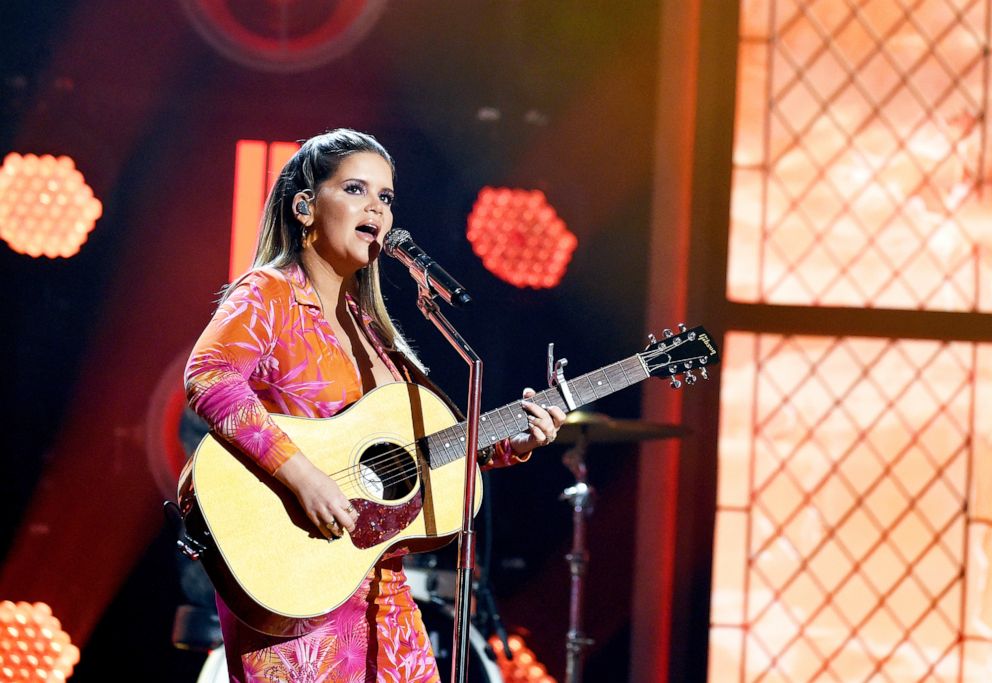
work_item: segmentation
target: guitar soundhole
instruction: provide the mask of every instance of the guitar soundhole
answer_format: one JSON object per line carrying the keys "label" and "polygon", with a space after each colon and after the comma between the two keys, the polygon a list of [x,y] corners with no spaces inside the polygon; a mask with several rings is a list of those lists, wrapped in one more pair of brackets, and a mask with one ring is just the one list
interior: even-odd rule
{"label": "guitar soundhole", "polygon": [[377,443],[367,448],[359,459],[360,475],[363,487],[373,495],[388,501],[403,499],[415,488],[418,478],[417,464],[415,459],[406,449],[391,443]]}

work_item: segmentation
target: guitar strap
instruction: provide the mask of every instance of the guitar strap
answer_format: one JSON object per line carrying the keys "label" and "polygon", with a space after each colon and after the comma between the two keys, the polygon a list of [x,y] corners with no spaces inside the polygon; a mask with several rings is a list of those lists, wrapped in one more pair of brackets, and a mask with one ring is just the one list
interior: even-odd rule
{"label": "guitar strap", "polygon": [[[400,352],[396,350],[388,350],[387,353],[406,380],[428,388],[442,399],[459,421],[465,421],[465,416],[459,408],[444,391],[439,388],[427,375],[424,371]],[[478,459],[479,465],[486,465],[491,461],[495,453],[495,447],[491,445],[480,448]]]}
{"label": "guitar strap", "polygon": [[[443,391],[432,381],[428,378],[426,373],[399,351],[389,350],[387,352],[394,364],[400,371],[406,381],[411,384],[415,384],[428,388],[433,392],[443,401],[456,417],[460,421],[464,419],[459,409]],[[437,536],[437,528],[435,516],[429,462],[424,458],[420,458],[418,464],[420,471],[421,490],[423,497],[423,505],[422,510],[424,517],[425,528],[429,536]],[[411,394],[412,399],[416,398],[416,394]]]}
{"label": "guitar strap", "polygon": [[429,389],[440,397],[460,421],[465,419],[464,415],[453,401],[430,379],[426,373],[399,351],[395,350],[387,350],[388,355],[404,376],[406,381],[416,383]]}

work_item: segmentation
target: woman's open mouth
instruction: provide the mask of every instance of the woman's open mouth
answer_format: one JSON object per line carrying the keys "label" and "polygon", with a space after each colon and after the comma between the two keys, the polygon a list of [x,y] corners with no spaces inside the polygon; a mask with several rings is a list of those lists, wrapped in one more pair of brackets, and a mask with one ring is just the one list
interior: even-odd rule
{"label": "woman's open mouth", "polygon": [[380,230],[379,226],[370,223],[358,226],[356,230],[362,238],[371,242],[376,240]]}

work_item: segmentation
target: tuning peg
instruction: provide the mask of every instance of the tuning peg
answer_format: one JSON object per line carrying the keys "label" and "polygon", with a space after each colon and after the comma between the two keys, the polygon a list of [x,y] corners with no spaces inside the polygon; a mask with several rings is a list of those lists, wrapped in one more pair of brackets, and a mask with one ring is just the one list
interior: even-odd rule
{"label": "tuning peg", "polygon": [[700,373],[701,375],[704,380],[709,380],[707,368],[703,367],[704,368],[700,368]]}
{"label": "tuning peg", "polygon": [[672,389],[678,389],[682,386],[682,382],[677,379],[673,377],[671,381],[670,386]]}
{"label": "tuning peg", "polygon": [[649,346],[657,344],[657,340],[655,336],[652,334],[648,334],[648,336]]}
{"label": "tuning peg", "polygon": [[683,323],[679,323],[678,326],[680,333],[682,332],[686,332],[687,330],[687,326]]}
{"label": "tuning peg", "polygon": [[673,336],[674,332],[670,329],[666,328],[663,331],[663,335],[665,338],[669,338]]}
{"label": "tuning peg", "polygon": [[686,384],[691,386],[695,384],[697,380],[696,376],[690,371],[684,372],[684,380]]}

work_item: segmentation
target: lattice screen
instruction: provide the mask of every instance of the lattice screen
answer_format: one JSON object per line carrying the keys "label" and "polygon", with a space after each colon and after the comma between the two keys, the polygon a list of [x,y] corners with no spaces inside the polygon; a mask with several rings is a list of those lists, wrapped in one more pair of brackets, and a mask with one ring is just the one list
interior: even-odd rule
{"label": "lattice screen", "polygon": [[[710,681],[992,681],[992,504],[992,344],[884,339],[731,333],[725,342],[721,392],[720,470],[711,621]],[[989,1],[863,0],[742,1],[728,298],[742,303],[939,310],[992,313],[992,195],[985,180],[988,162]]]}
{"label": "lattice screen", "polygon": [[748,302],[950,310],[992,310],[992,194],[986,180],[989,165],[986,114],[988,91],[988,0],[795,0],[742,0],[731,251],[728,298]]}
{"label": "lattice screen", "polygon": [[[711,681],[992,681],[992,653],[987,640],[992,630],[992,596],[986,586],[989,551],[988,503],[979,489],[992,474],[992,429],[979,411],[992,394],[992,345],[926,341],[735,334],[725,341],[721,396],[720,482],[711,635]],[[970,638],[968,657],[961,647]]]}

